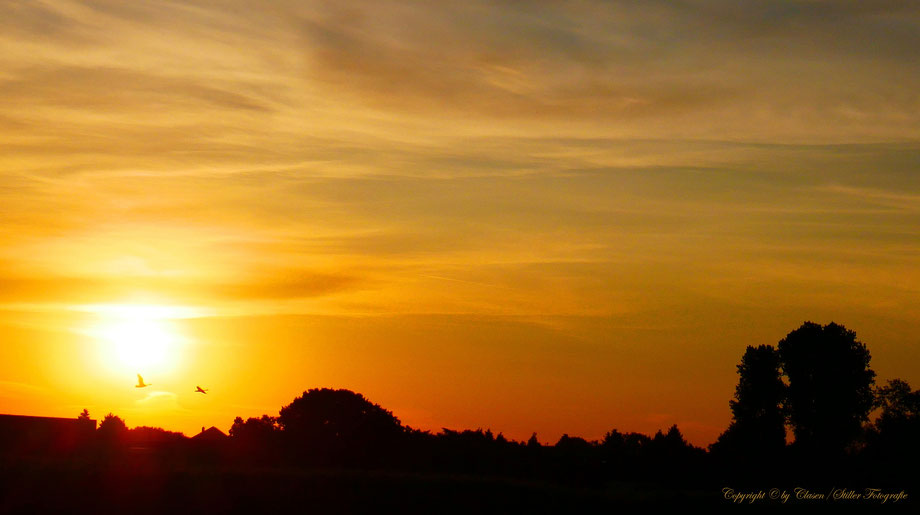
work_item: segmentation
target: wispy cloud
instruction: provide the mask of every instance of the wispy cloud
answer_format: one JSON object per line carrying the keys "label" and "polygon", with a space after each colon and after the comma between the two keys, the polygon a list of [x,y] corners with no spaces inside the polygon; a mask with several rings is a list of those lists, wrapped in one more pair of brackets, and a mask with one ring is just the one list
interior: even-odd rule
{"label": "wispy cloud", "polygon": [[39,278],[27,276],[0,276],[0,302],[11,303],[47,302],[54,303],[102,303],[114,299],[129,299],[138,292],[164,295],[176,302],[186,301],[199,302],[211,300],[240,301],[280,300],[319,297],[366,286],[366,281],[343,274],[327,274],[304,271],[290,271],[286,274],[259,275],[248,281],[234,282],[217,282],[186,277],[170,278],[146,277],[78,277],[52,276]]}
{"label": "wispy cloud", "polygon": [[42,386],[29,383],[12,381],[4,381],[0,380],[0,397],[14,398],[18,398],[26,396],[30,396],[47,392],[47,388]]}
{"label": "wispy cloud", "polygon": [[[622,291],[653,287],[652,276],[677,278],[682,263],[708,260],[728,270],[761,248],[777,249],[762,266],[777,270],[815,248],[838,248],[844,256],[868,256],[853,249],[856,241],[910,253],[915,212],[920,70],[916,55],[920,11],[914,2],[789,2],[698,0],[683,2],[452,2],[423,5],[395,0],[382,2],[143,2],[55,0],[36,4],[5,4],[1,7],[0,146],[0,218],[7,230],[0,258],[10,265],[2,278],[4,302],[103,302],[135,290],[167,290],[179,300],[223,299],[231,303],[325,301],[332,310],[369,305],[368,290],[390,309],[523,311],[560,310],[559,303],[525,300],[547,286],[570,292],[563,311],[622,310],[623,299],[599,301],[591,275],[645,277]],[[514,304],[478,300],[488,284],[517,289]],[[432,277],[450,280],[457,288],[434,287]],[[585,276],[583,263],[598,267]]]}
{"label": "wispy cloud", "polygon": [[158,390],[147,393],[144,398],[135,401],[136,406],[151,410],[166,411],[184,411],[178,400],[178,397],[175,393],[167,391]]}
{"label": "wispy cloud", "polygon": [[876,205],[910,213],[916,213],[920,212],[920,193],[909,193],[879,189],[849,186],[837,184],[832,184],[821,188],[823,191],[848,197],[853,200]]}

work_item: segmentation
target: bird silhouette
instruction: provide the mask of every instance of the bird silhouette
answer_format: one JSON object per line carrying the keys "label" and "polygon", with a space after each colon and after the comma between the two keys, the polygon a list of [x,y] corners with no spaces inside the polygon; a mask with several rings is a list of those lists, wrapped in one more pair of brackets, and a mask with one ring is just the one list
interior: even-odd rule
{"label": "bird silhouette", "polygon": [[203,389],[202,387],[198,386],[196,386],[196,393],[199,392],[205,394],[207,394],[208,389]]}
{"label": "bird silhouette", "polygon": [[151,385],[144,382],[143,377],[139,374],[137,374],[138,384],[134,386],[136,387],[134,388],[143,388]]}

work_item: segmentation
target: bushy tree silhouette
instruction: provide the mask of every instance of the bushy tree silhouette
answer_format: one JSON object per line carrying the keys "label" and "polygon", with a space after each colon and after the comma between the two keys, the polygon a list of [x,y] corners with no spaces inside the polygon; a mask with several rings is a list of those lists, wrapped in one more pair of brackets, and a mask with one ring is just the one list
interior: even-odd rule
{"label": "bushy tree silhouette", "polygon": [[678,465],[685,462],[690,458],[704,452],[704,451],[689,444],[685,439],[676,424],[670,427],[667,432],[657,431],[654,437],[647,443],[646,448],[648,452],[647,457],[657,460],[659,464],[665,464]]}
{"label": "bushy tree silhouette", "polygon": [[867,442],[869,456],[897,462],[915,462],[920,456],[920,408],[920,390],[912,391],[908,382],[895,378],[876,390],[876,404],[882,411],[872,426],[868,427]]}
{"label": "bushy tree silhouette", "polygon": [[124,421],[119,417],[109,412],[100,423],[98,430],[98,434],[104,438],[111,439],[118,439],[123,437],[127,432],[127,427]]}
{"label": "bushy tree silhouette", "polygon": [[274,460],[281,453],[280,442],[280,429],[277,422],[277,418],[263,415],[259,418],[249,418],[245,421],[240,417],[236,417],[232,426],[229,431],[230,442],[238,458],[253,463],[260,463]]}
{"label": "bushy tree silhouette", "polygon": [[240,417],[236,417],[229,431],[229,437],[246,441],[263,441],[272,439],[279,429],[277,419],[263,414],[261,418],[249,418],[245,421]]}
{"label": "bushy tree silhouette", "polygon": [[887,385],[876,390],[876,405],[883,410],[876,423],[882,425],[899,420],[911,419],[920,416],[920,390],[912,391],[910,386],[906,381],[899,379],[889,380]]}
{"label": "bushy tree silhouette", "polygon": [[575,436],[570,436],[567,434],[563,434],[555,445],[556,449],[568,454],[580,454],[587,455],[591,454],[593,449],[597,444],[597,442],[590,442],[583,438]]}
{"label": "bushy tree silhouette", "polygon": [[663,449],[676,453],[689,446],[676,424],[673,424],[665,434],[660,430],[656,432],[656,434],[652,440],[652,444],[657,444]]}
{"label": "bushy tree silhouette", "polygon": [[381,455],[387,453],[406,431],[397,418],[389,411],[365,399],[362,395],[345,389],[336,390],[324,388],[309,390],[281,410],[277,420],[284,440],[301,458],[325,463],[332,460],[344,463],[370,462],[379,459]]}
{"label": "bushy tree silhouette", "polygon": [[802,326],[788,334],[777,346],[783,372],[788,381],[786,406],[795,437],[795,447],[811,453],[840,454],[859,435],[873,405],[873,389],[875,373],[869,368],[870,354],[865,345],[857,339],[854,332],[834,323],[824,326],[806,321]]}
{"label": "bushy tree silhouette", "polygon": [[785,446],[785,419],[783,408],[786,392],[786,387],[782,380],[779,356],[775,349],[767,344],[756,347],[748,346],[738,366],[739,381],[735,393],[735,398],[729,402],[733,418],[728,428],[711,448],[714,453],[742,458],[755,456],[761,459],[777,455]]}
{"label": "bushy tree silhouette", "polygon": [[91,420],[90,415],[87,409],[83,409],[81,413],[77,416],[78,420]]}
{"label": "bushy tree silhouette", "polygon": [[640,433],[622,433],[617,430],[612,430],[606,434],[601,443],[602,448],[606,449],[611,453],[626,456],[639,456],[643,450],[651,440],[648,436]]}
{"label": "bushy tree silhouette", "polygon": [[101,446],[100,449],[106,453],[115,452],[127,445],[128,429],[124,421],[118,416],[109,413],[104,417],[96,431],[97,439],[97,443]]}

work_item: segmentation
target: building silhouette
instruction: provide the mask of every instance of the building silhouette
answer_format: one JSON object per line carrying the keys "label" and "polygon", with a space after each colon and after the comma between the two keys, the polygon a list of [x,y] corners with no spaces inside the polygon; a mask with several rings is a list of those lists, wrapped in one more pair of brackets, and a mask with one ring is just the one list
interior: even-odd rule
{"label": "building silhouette", "polygon": [[92,439],[96,429],[96,420],[88,419],[45,417],[0,414],[0,455],[10,457],[28,457],[42,455],[59,455],[72,452],[88,444]]}

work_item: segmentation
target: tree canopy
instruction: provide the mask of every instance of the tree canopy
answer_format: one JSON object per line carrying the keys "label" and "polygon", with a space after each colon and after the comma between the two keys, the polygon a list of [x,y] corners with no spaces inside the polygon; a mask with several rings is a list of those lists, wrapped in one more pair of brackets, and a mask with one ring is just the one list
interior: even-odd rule
{"label": "tree canopy", "polygon": [[110,440],[120,440],[124,438],[128,431],[128,429],[124,421],[119,417],[109,412],[100,423],[98,430],[98,434],[105,439]]}
{"label": "tree canopy", "polygon": [[739,381],[735,393],[734,399],[729,402],[733,418],[730,426],[713,447],[717,451],[723,451],[745,455],[768,456],[785,447],[785,419],[782,406],[786,395],[786,387],[781,378],[779,355],[773,347],[768,345],[762,345],[757,347],[748,346],[738,366]]}
{"label": "tree canopy", "polygon": [[788,334],[777,346],[783,373],[789,383],[785,405],[798,447],[804,450],[827,453],[839,453],[858,436],[874,404],[873,390],[875,374],[869,366],[870,354],[865,345],[856,338],[856,333],[832,322],[824,326],[806,321],[802,326]]}
{"label": "tree canopy", "polygon": [[367,400],[360,394],[344,389],[336,390],[324,388],[308,390],[281,409],[277,422],[284,439],[303,454],[308,454],[320,461],[334,457],[366,458],[369,453],[376,454],[386,450],[387,446],[404,434],[406,430],[391,412]]}

